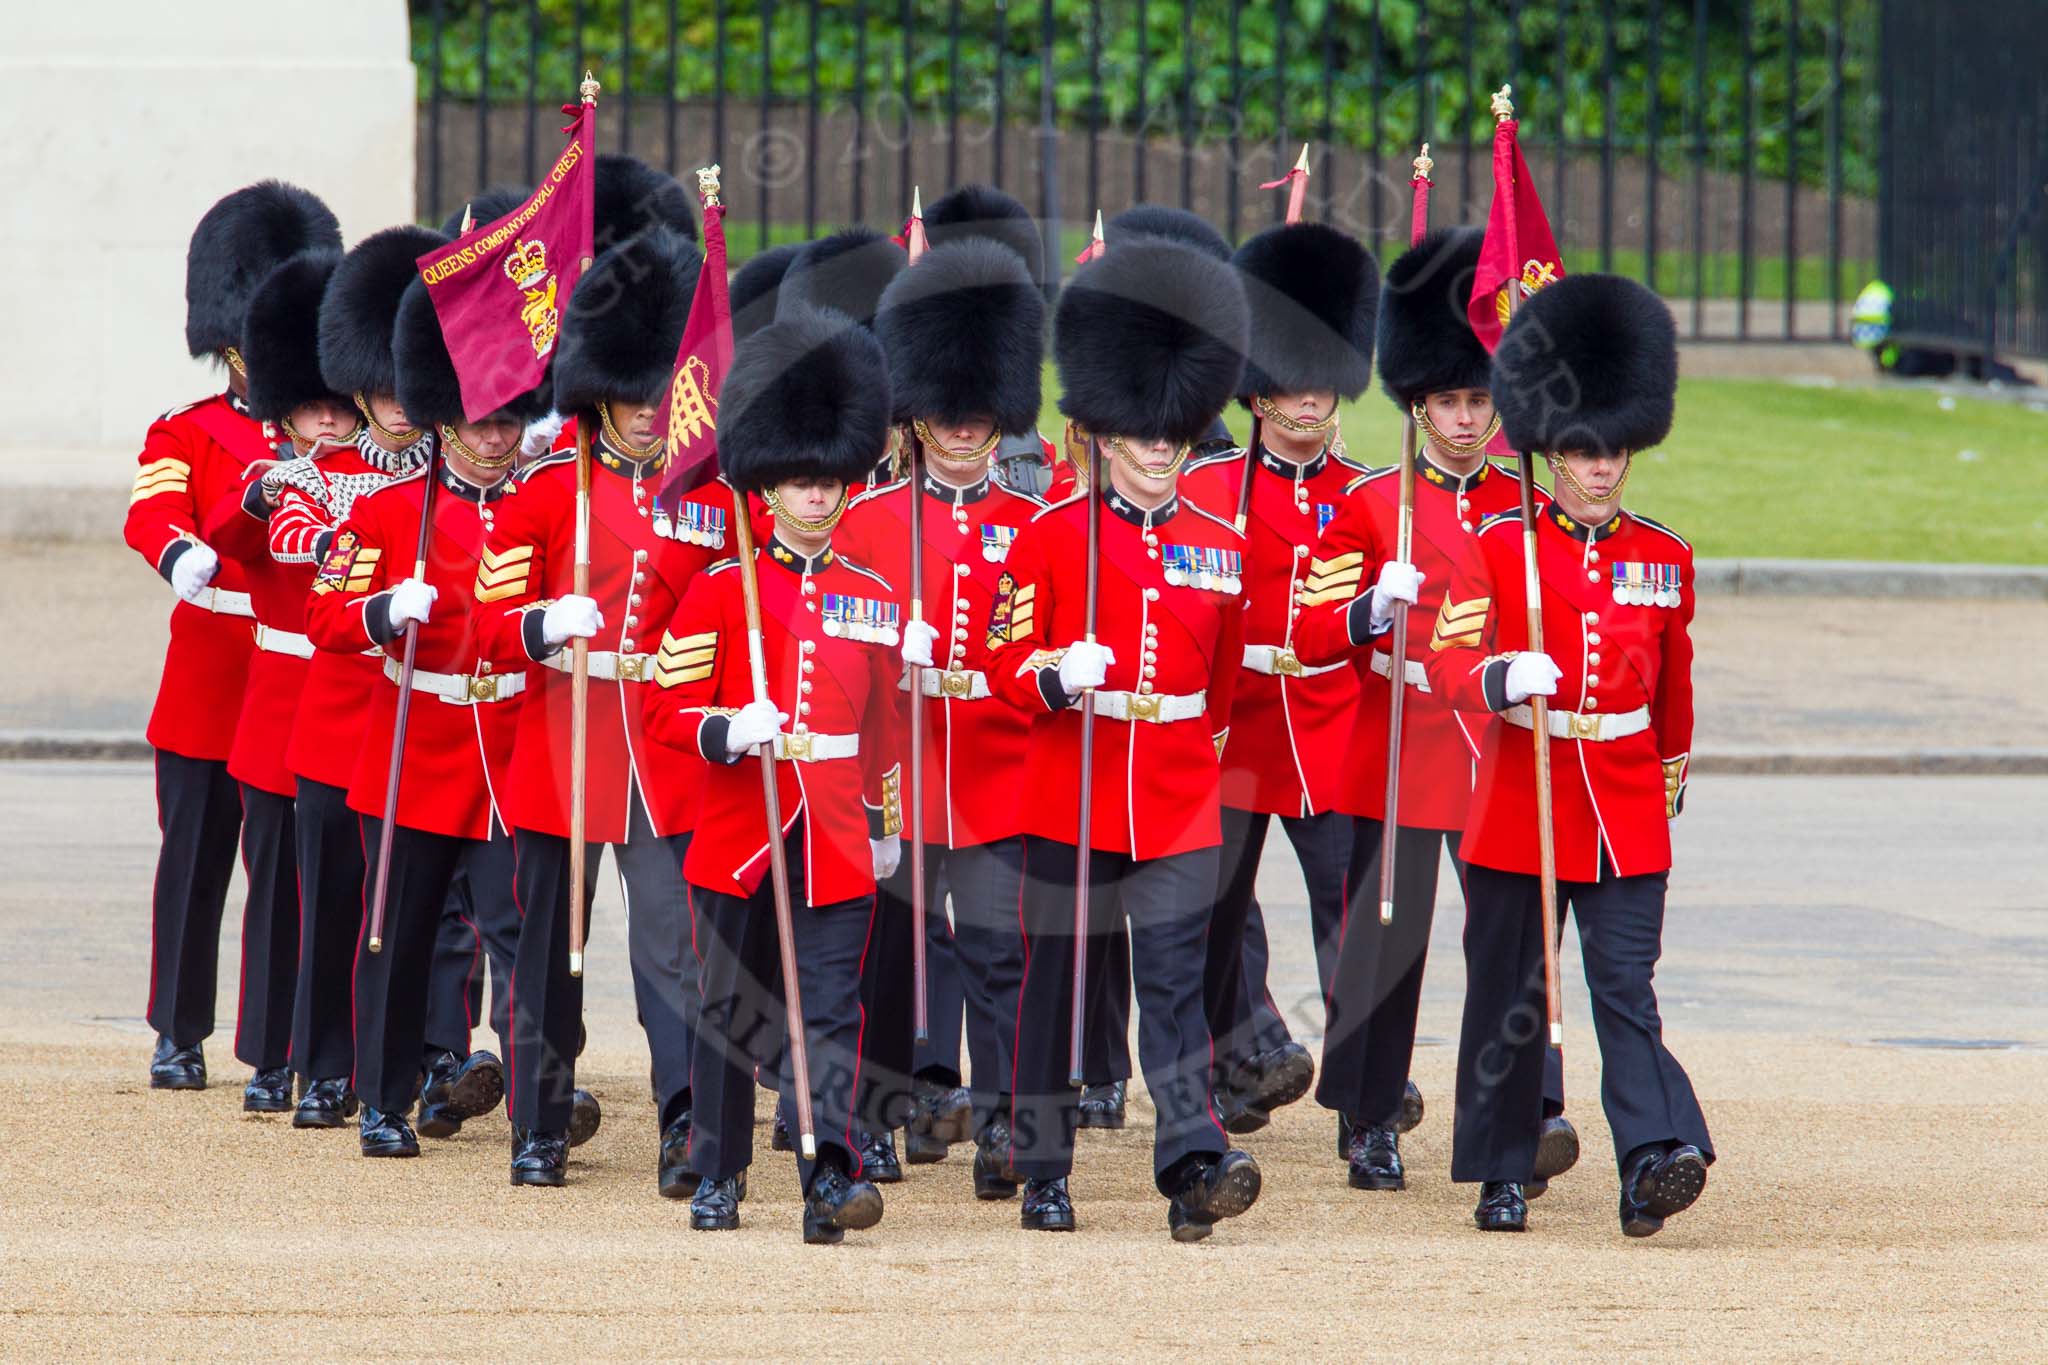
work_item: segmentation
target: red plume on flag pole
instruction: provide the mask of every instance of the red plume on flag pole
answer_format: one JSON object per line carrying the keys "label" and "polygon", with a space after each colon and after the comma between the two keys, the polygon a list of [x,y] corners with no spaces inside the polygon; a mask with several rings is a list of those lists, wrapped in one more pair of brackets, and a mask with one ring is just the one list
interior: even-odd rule
{"label": "red plume on flag pole", "polygon": [[1496,350],[1511,312],[1507,291],[1514,288],[1523,298],[1563,277],[1562,261],[1543,206],[1520,150],[1510,98],[1511,88],[1504,86],[1493,98],[1493,111],[1497,119],[1493,151],[1495,190],[1467,312],[1472,329],[1489,352]]}
{"label": "red plume on flag pole", "polygon": [[732,361],[734,345],[728,288],[727,255],[719,181],[720,167],[714,165],[696,172],[702,209],[703,261],[675,363],[667,401],[655,414],[655,435],[665,443],[667,470],[662,496],[670,504],[715,476],[717,395]]}
{"label": "red plume on flag pole", "polygon": [[909,264],[915,265],[928,248],[928,241],[921,206],[921,188],[914,188],[911,214],[904,227],[903,242],[906,249]]}
{"label": "red plume on flag pole", "polygon": [[1309,145],[1305,143],[1295,166],[1278,180],[1260,184],[1261,190],[1272,190],[1284,185],[1289,185],[1289,198],[1284,220],[1288,225],[1302,221],[1307,185],[1310,175],[1308,160]]}
{"label": "red plume on flag pole", "polygon": [[1106,249],[1102,216],[1099,208],[1096,213],[1091,237],[1089,243],[1075,259],[1075,265],[1085,264],[1102,256]]}
{"label": "red plume on flag pole", "polygon": [[591,262],[594,238],[594,123],[598,82],[587,73],[579,89],[581,103],[562,106],[571,117],[568,144],[530,196],[513,212],[476,228],[415,261],[431,298],[459,383],[466,418],[477,421],[543,381],[574,286]]}

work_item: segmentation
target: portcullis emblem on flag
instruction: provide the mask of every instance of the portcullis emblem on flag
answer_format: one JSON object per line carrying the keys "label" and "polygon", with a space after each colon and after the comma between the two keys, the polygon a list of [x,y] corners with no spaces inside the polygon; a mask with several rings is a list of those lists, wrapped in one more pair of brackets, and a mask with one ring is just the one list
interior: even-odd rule
{"label": "portcullis emblem on flag", "polygon": [[671,505],[716,474],[716,430],[717,396],[732,357],[733,341],[723,225],[724,207],[719,197],[719,167],[714,165],[696,172],[703,215],[704,258],[678,350],[667,401],[657,412],[654,434],[665,444],[667,469],[662,495]]}

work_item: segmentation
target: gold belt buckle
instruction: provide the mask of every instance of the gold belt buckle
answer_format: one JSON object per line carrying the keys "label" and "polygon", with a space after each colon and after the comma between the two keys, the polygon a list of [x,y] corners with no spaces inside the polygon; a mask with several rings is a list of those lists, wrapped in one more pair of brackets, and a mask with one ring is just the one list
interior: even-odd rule
{"label": "gold belt buckle", "polygon": [[1568,734],[1571,739],[1596,741],[1600,738],[1601,715],[1597,713],[1574,713],[1567,713]]}
{"label": "gold belt buckle", "polygon": [[1273,662],[1273,670],[1276,675],[1285,676],[1302,676],[1303,669],[1298,657],[1291,648],[1279,648],[1274,651]]}
{"label": "gold belt buckle", "polygon": [[466,691],[470,702],[495,702],[498,698],[499,677],[495,676],[471,676],[468,680]]}
{"label": "gold belt buckle", "polygon": [[643,654],[620,654],[615,656],[616,662],[615,666],[616,678],[620,681],[640,682],[644,680],[645,675],[644,671],[648,656]]}
{"label": "gold belt buckle", "polygon": [[1128,707],[1130,719],[1134,721],[1158,722],[1160,714],[1161,698],[1158,694],[1131,694]]}
{"label": "gold belt buckle", "polygon": [[970,673],[963,671],[947,670],[940,673],[940,692],[943,697],[957,699],[966,699],[971,696],[973,679]]}
{"label": "gold belt buckle", "polygon": [[784,735],[784,749],[786,758],[793,761],[810,761],[812,757],[812,735],[808,732]]}

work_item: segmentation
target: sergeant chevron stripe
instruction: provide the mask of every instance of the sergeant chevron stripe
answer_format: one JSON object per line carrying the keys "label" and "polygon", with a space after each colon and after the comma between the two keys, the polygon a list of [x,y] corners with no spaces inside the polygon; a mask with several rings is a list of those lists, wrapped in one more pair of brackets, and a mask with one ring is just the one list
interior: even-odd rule
{"label": "sergeant chevron stripe", "polygon": [[679,638],[665,633],[654,661],[652,679],[659,687],[668,688],[709,678],[714,669],[717,637],[716,632],[704,632]]}
{"label": "sergeant chevron stripe", "polygon": [[1446,596],[1435,623],[1431,644],[1432,651],[1478,646],[1481,642],[1483,629],[1491,603],[1489,596],[1457,603]]}
{"label": "sergeant chevron stripe", "polygon": [[485,604],[522,594],[527,588],[534,546],[518,546],[497,554],[485,548],[479,562],[474,591],[476,602]]}
{"label": "sergeant chevron stripe", "polygon": [[1297,595],[1299,605],[1306,607],[1355,598],[1364,570],[1364,552],[1350,552],[1333,558],[1312,560],[1306,577]]}

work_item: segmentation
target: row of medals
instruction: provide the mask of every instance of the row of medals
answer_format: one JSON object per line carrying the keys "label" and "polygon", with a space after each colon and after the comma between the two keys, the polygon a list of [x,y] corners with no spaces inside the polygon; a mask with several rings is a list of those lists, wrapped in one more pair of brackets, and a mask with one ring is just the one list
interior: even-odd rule
{"label": "row of medals", "polygon": [[1617,604],[1666,608],[1676,608],[1682,603],[1679,582],[1680,566],[1636,563],[1618,563],[1613,566],[1614,579],[1611,597]]}

